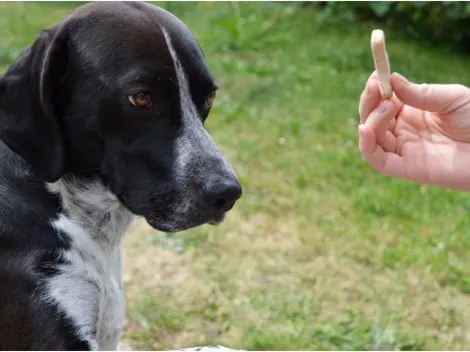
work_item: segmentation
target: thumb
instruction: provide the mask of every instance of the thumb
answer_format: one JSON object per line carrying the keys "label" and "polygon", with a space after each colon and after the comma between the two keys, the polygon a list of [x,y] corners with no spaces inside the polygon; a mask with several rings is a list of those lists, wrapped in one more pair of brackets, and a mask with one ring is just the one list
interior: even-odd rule
{"label": "thumb", "polygon": [[410,82],[404,77],[397,73],[393,73],[391,77],[391,84],[394,92],[398,99],[405,104],[421,110],[443,114],[455,110],[461,103],[470,99],[470,89],[462,85],[456,84],[418,84]]}

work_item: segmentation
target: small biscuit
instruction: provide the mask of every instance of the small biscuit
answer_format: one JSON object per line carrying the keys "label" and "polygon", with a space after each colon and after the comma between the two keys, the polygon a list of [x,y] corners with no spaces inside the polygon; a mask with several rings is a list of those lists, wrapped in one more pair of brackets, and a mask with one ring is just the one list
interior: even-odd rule
{"label": "small biscuit", "polygon": [[392,87],[390,81],[390,66],[385,44],[385,40],[384,31],[376,29],[372,31],[371,40],[371,44],[372,54],[374,59],[375,67],[379,77],[379,87],[381,95],[385,99],[390,99],[393,95]]}

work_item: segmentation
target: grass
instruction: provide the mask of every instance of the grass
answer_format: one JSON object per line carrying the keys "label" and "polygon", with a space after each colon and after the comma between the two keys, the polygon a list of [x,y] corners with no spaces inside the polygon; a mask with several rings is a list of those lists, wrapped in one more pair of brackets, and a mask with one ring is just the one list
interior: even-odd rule
{"label": "grass", "polygon": [[[451,350],[467,349],[470,342],[470,236],[470,199],[467,194],[385,177],[371,170],[361,157],[357,148],[358,98],[373,67],[368,40],[374,25],[320,22],[318,13],[308,7],[300,9],[296,3],[185,3],[165,2],[160,4],[182,18],[198,37],[211,69],[221,88],[207,127],[236,170],[244,187],[244,197],[220,227],[204,227],[172,235],[157,233],[140,220],[135,223],[126,238],[124,278],[127,298],[128,316],[124,338],[134,349],[167,349],[214,343],[252,350],[354,350],[358,349]],[[416,81],[470,83],[469,59],[443,49],[420,45],[387,29],[387,44],[393,69]],[[41,28],[55,23],[76,4],[60,3],[0,3],[0,66],[8,64]]]}

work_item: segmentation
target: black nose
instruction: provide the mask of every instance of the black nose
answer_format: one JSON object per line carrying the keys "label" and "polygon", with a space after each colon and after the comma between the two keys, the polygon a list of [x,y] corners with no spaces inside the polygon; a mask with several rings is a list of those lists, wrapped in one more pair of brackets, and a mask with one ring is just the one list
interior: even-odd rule
{"label": "black nose", "polygon": [[229,211],[234,205],[237,200],[241,197],[242,193],[242,188],[238,181],[234,177],[214,176],[209,179],[204,190],[204,199],[208,206],[217,211]]}

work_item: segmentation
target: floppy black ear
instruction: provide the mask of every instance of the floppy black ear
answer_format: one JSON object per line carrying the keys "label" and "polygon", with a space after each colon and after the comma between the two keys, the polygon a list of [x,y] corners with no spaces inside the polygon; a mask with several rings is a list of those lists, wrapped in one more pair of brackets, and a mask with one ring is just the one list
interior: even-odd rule
{"label": "floppy black ear", "polygon": [[40,176],[49,182],[54,182],[62,175],[64,168],[64,143],[61,131],[59,118],[57,114],[57,105],[55,100],[59,91],[60,81],[66,77],[68,65],[68,31],[64,28],[57,27],[50,30],[41,32],[33,44],[27,48],[23,52],[0,79],[0,138],[15,152],[24,158]]}

